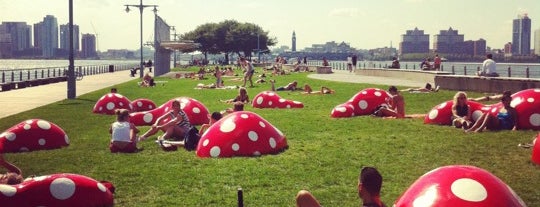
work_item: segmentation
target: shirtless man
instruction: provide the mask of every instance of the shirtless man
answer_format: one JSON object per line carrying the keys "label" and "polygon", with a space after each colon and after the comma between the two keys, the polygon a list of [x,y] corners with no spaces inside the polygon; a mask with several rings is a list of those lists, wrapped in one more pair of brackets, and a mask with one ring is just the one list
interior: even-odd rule
{"label": "shirtless man", "polygon": [[388,91],[391,95],[388,107],[382,107],[374,113],[377,116],[386,117],[405,118],[405,105],[403,96],[399,93],[398,89],[394,86],[390,86],[388,90]]}

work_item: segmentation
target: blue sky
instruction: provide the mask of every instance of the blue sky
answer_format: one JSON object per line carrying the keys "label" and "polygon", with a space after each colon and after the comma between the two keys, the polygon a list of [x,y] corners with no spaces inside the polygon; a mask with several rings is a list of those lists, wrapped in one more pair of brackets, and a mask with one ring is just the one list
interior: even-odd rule
{"label": "blue sky", "polygon": [[[270,36],[278,38],[278,45],[291,45],[291,36],[294,29],[297,35],[297,48],[302,49],[311,45],[333,41],[350,43],[353,48],[367,49],[393,46],[397,48],[405,31],[417,27],[429,34],[431,39],[442,30],[446,30],[451,27],[465,35],[465,40],[476,40],[482,37],[487,41],[487,45],[493,48],[502,48],[505,43],[511,42],[512,22],[519,14],[527,13],[532,20],[532,30],[540,29],[540,2],[536,0],[334,0],[162,0],[144,0],[143,4],[159,5],[158,13],[168,24],[176,27],[178,33],[184,33],[193,30],[199,25],[209,22],[219,22],[232,19],[242,22],[248,22],[260,25]],[[80,26],[80,32],[98,34],[98,46],[100,50],[113,49],[137,49],[139,45],[139,10],[133,7],[131,12],[126,13],[124,4],[139,4],[139,0],[74,0],[74,22]],[[68,23],[68,0],[0,0],[3,10],[0,14],[0,21],[26,21],[29,25],[42,21],[44,16],[49,14],[57,17],[59,24]],[[145,42],[152,40],[153,18],[152,8],[146,8],[143,13],[144,29],[143,38]]]}

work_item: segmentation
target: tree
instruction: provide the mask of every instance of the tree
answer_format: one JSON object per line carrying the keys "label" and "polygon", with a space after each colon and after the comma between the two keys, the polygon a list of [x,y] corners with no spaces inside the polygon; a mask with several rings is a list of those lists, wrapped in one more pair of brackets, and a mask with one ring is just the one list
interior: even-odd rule
{"label": "tree", "polygon": [[235,20],[226,20],[219,23],[209,23],[198,26],[195,30],[186,33],[182,35],[182,39],[191,40],[201,44],[201,48],[198,49],[204,54],[206,59],[208,53],[213,54],[218,54],[223,53],[225,57],[225,61],[229,63],[229,54],[233,53],[239,55],[250,56],[255,52],[257,52],[258,45],[262,53],[268,53],[268,47],[277,44],[276,38],[272,38],[268,37],[268,32],[263,30],[260,26],[250,23],[240,23]]}

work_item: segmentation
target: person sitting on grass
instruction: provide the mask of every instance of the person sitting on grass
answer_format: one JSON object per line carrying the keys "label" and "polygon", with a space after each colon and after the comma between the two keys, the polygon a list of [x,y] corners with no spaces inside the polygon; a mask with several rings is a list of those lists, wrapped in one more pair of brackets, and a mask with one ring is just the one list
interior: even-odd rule
{"label": "person sitting on grass", "polygon": [[[381,175],[376,168],[370,167],[365,167],[361,169],[361,171],[358,180],[357,190],[359,198],[361,199],[363,207],[385,207],[385,204],[381,201],[380,194],[381,189],[383,180]],[[318,207],[322,206],[318,200],[307,190],[302,190],[297,193],[296,199],[296,203],[297,207]]]}
{"label": "person sitting on grass", "polygon": [[129,121],[129,111],[125,109],[118,109],[114,112],[117,115],[116,122],[112,123],[110,127],[109,132],[111,135],[111,140],[109,148],[112,153],[121,152],[128,153],[132,153],[137,151],[137,133],[139,133],[139,129],[135,125]]}
{"label": "person sitting on grass", "polygon": [[[140,141],[144,140],[160,131],[160,130],[166,132],[160,137],[158,137],[158,140],[163,140],[173,138],[178,141],[183,139],[188,131],[191,127],[191,125],[187,116],[180,106],[180,101],[175,99],[172,103],[172,110],[158,118],[148,131],[139,138]],[[170,119],[168,122],[162,123],[163,119],[164,120],[168,118]]]}
{"label": "person sitting on grass", "polygon": [[502,95],[501,102],[503,106],[496,115],[490,114],[492,113],[487,112],[481,115],[472,127],[464,132],[481,132],[485,129],[494,130],[518,130],[518,115],[516,109],[510,105],[512,98],[510,95]]}
{"label": "person sitting on grass", "polygon": [[399,93],[398,89],[394,86],[390,86],[388,90],[391,96],[389,102],[389,106],[385,106],[383,105],[379,106],[377,110],[373,113],[373,115],[381,117],[390,117],[401,118],[405,118],[405,105],[403,96]]}
{"label": "person sitting on grass", "polygon": [[223,116],[220,112],[213,112],[210,116],[210,114],[208,115],[209,119],[209,123],[207,124],[203,124],[199,130],[199,134],[203,135],[205,131],[212,125],[216,122],[220,120]]}
{"label": "person sitting on grass", "polygon": [[319,91],[313,91],[311,87],[307,84],[305,84],[304,89],[303,95],[304,94],[331,94],[335,93],[335,91],[327,87],[323,86],[321,86],[321,90]]}
{"label": "person sitting on grass", "polygon": [[298,89],[297,86],[297,81],[292,81],[294,82],[289,83],[285,86],[280,86],[282,87],[275,88],[275,80],[270,80],[271,86],[271,90],[274,91],[283,91],[287,90],[294,91]]}
{"label": "person sitting on grass", "polygon": [[221,100],[221,102],[226,103],[232,103],[241,102],[245,104],[249,103],[250,102],[249,97],[247,91],[248,90],[244,87],[240,87],[238,91],[238,95],[233,99],[225,100]]}
{"label": "person sitting on grass", "polygon": [[23,181],[22,172],[18,167],[13,164],[8,162],[4,159],[3,154],[0,154],[0,165],[4,167],[8,172],[4,173],[5,174],[0,174],[0,185],[4,184],[9,185],[15,185],[20,183]]}
{"label": "person sitting on grass", "polygon": [[435,88],[434,89],[430,83],[426,83],[425,87],[421,88],[413,88],[403,89],[399,91],[406,92],[418,92],[425,93],[434,92],[438,92],[439,90],[439,86],[438,86]]}
{"label": "person sitting on grass", "polygon": [[231,113],[240,111],[244,111],[244,103],[240,102],[236,102],[233,104],[233,108],[228,108],[220,112],[224,116]]}
{"label": "person sitting on grass", "polygon": [[453,99],[452,112],[452,125],[457,128],[462,128],[466,130],[470,128],[471,127],[473,123],[472,116],[472,111],[469,106],[467,102],[467,94],[461,91],[456,93]]}
{"label": "person sitting on grass", "polygon": [[140,84],[141,87],[148,87],[155,86],[155,83],[153,78],[148,71],[144,76],[142,82]]}

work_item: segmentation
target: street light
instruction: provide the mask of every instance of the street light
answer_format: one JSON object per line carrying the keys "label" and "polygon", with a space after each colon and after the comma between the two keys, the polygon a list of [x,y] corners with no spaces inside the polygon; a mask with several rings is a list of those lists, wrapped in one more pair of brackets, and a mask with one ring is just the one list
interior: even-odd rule
{"label": "street light", "polygon": [[140,78],[144,77],[143,76],[144,70],[143,49],[143,16],[142,16],[144,8],[149,7],[154,7],[153,11],[154,11],[155,14],[157,11],[157,5],[143,5],[142,0],[140,0],[140,4],[138,5],[123,5],[127,7],[126,8],[125,10],[127,14],[130,10],[130,7],[135,7],[139,8],[140,12]]}
{"label": "street light", "polygon": [[[177,59],[176,54],[176,49],[174,49],[173,52],[174,57],[173,58],[173,67],[176,67],[176,62],[177,61],[176,57]],[[177,36],[176,30],[174,26],[172,26],[172,30],[174,31],[174,34],[172,34],[174,37],[174,42],[176,42],[177,38],[178,34]]]}

